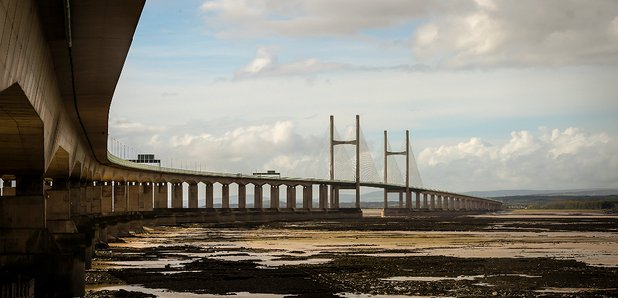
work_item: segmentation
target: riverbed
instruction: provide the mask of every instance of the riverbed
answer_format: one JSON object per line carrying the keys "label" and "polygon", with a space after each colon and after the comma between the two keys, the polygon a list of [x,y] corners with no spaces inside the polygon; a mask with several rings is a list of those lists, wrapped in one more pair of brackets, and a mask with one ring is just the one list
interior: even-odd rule
{"label": "riverbed", "polygon": [[371,297],[422,296],[443,297],[474,296],[562,296],[597,297],[618,295],[615,282],[618,277],[618,216],[593,213],[571,212],[555,212],[551,214],[504,212],[477,216],[450,214],[421,215],[404,218],[381,218],[371,211],[361,220],[248,223],[145,227],[143,232],[121,238],[119,242],[97,251],[93,267],[87,274],[89,296],[108,294],[112,297],[122,291],[123,297],[210,297]]}

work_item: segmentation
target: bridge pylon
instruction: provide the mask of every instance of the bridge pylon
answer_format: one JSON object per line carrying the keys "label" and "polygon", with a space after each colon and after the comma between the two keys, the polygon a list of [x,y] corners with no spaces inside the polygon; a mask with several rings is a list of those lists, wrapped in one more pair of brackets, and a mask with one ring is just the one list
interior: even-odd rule
{"label": "bridge pylon", "polygon": [[[355,140],[347,140],[343,141],[334,139],[334,116],[330,114],[330,180],[335,180],[334,167],[335,169],[334,160],[334,146],[339,145],[355,145],[356,149],[355,190],[356,188],[355,205],[356,208],[360,209],[360,119],[359,115],[356,115],[356,123]],[[336,201],[337,208],[339,204],[338,199],[338,190],[332,189],[331,197]]]}
{"label": "bridge pylon", "polygon": [[[388,184],[388,155],[404,155],[406,159],[405,189],[406,196],[406,208],[411,208],[411,194],[409,186],[410,167],[410,151],[409,130],[406,130],[405,134],[406,138],[405,151],[388,151],[388,132],[384,129],[384,184]],[[388,208],[388,189],[386,186],[384,189],[384,209]],[[403,206],[403,199],[400,192],[400,198],[399,207],[402,208]]]}

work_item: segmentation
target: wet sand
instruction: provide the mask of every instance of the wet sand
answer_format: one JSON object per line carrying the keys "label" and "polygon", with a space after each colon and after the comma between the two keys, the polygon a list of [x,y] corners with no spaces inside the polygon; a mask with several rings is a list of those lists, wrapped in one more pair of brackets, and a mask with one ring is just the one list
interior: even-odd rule
{"label": "wet sand", "polygon": [[102,292],[114,298],[120,289],[134,292],[122,292],[123,297],[131,297],[139,292],[160,297],[216,297],[234,295],[244,297],[328,297],[431,296],[448,297],[475,296],[612,297],[618,295],[615,282],[618,276],[618,216],[575,212],[544,214],[525,212],[467,216],[448,214],[421,215],[408,218],[380,218],[373,212],[367,212],[362,220],[283,222],[263,224],[221,224],[145,228],[146,232],[123,238],[123,242],[110,244],[110,249],[97,251],[93,269],[87,273],[89,297],[101,297]]}

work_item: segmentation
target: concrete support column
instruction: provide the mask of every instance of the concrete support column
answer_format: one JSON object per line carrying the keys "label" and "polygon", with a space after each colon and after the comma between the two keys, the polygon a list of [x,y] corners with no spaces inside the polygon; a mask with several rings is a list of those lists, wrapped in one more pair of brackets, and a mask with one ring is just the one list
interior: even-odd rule
{"label": "concrete support column", "polygon": [[271,192],[270,197],[270,208],[273,209],[278,209],[279,207],[279,186],[277,185],[271,185],[270,192]]}
{"label": "concrete support column", "polygon": [[405,205],[407,209],[412,209],[412,192],[408,190],[407,192],[406,190],[406,205]]}
{"label": "concrete support column", "polygon": [[198,208],[198,184],[193,182],[189,183],[188,194],[188,208]]}
{"label": "concrete support column", "polygon": [[114,213],[119,213],[126,212],[127,210],[127,186],[125,182],[119,181],[115,181],[114,184]]}
{"label": "concrete support column", "polygon": [[263,186],[261,185],[254,185],[254,201],[253,208],[262,209],[263,207]]}
{"label": "concrete support column", "polygon": [[97,180],[96,185],[91,186],[92,189],[90,195],[91,196],[88,201],[91,203],[90,208],[90,214],[101,214],[101,210],[102,192],[103,189],[102,184],[104,182],[98,181]]}
{"label": "concrete support column", "polygon": [[101,214],[105,215],[113,213],[112,212],[112,207],[113,189],[111,181],[106,181],[108,182],[102,182],[101,189]]}
{"label": "concrete support column", "polygon": [[339,188],[333,185],[332,187],[331,185],[330,205],[330,208],[333,209],[338,209],[339,207]]}
{"label": "concrete support column", "polygon": [[69,220],[71,217],[70,199],[69,190],[69,185],[68,180],[64,179],[54,179],[51,189],[46,190],[46,214],[47,220]]}
{"label": "concrete support column", "polygon": [[448,195],[444,195],[442,198],[442,209],[445,210],[449,210],[449,197]]}
{"label": "concrete support column", "polygon": [[286,194],[287,198],[286,207],[289,208],[293,209],[296,208],[296,187],[294,186],[287,186],[287,189]]}
{"label": "concrete support column", "polygon": [[225,209],[229,208],[229,184],[222,184],[222,208],[226,208]]}
{"label": "concrete support column", "polygon": [[205,183],[205,198],[206,208],[214,208],[214,192],[213,187],[214,187],[212,183]]}
{"label": "concrete support column", "polygon": [[82,202],[85,198],[85,186],[84,188],[82,182],[77,180],[73,180],[70,184],[70,192],[71,210],[71,214],[72,216],[81,214],[80,213],[82,208],[81,207]]}
{"label": "concrete support column", "polygon": [[177,183],[172,183],[172,191],[171,189],[172,195],[172,208],[183,208],[183,187],[182,183],[176,182]]}
{"label": "concrete support column", "polygon": [[434,194],[430,194],[430,208],[431,210],[435,210],[435,201],[436,195]]}
{"label": "concrete support column", "polygon": [[398,195],[399,193],[399,206],[397,207],[402,208],[404,207],[404,201],[403,192],[399,192]]}
{"label": "concrete support column", "polygon": [[155,187],[154,202],[154,208],[167,208],[168,206],[168,191],[167,182],[162,182],[164,183],[156,183]]}
{"label": "concrete support column", "polygon": [[427,193],[423,193],[423,201],[422,208],[424,209],[428,209],[428,195]]}
{"label": "concrete support column", "polygon": [[311,186],[303,186],[303,209],[311,209],[312,207],[312,195],[313,187]]}
{"label": "concrete support column", "polygon": [[416,192],[415,195],[415,209],[417,209],[417,210],[421,208],[421,192]]}
{"label": "concrete support column", "polygon": [[152,211],[153,209],[153,183],[146,183],[142,185],[143,190],[144,191],[139,193],[143,195],[140,198],[140,210],[143,211]]}
{"label": "concrete support column", "polygon": [[[25,293],[20,291],[0,293],[0,296],[15,297],[36,297],[54,296],[63,297],[83,296],[84,276],[85,271],[83,253],[79,236],[71,233],[76,232],[74,224],[71,230],[65,229],[61,231],[61,226],[47,222],[46,197],[51,194],[53,203],[58,203],[52,214],[58,217],[59,221],[66,223],[65,227],[71,225],[72,221],[66,219],[70,214],[70,197],[68,186],[63,182],[57,182],[58,192],[45,194],[43,177],[39,174],[17,176],[14,196],[5,196],[0,200],[0,264],[4,276],[14,276],[26,270],[28,276],[24,279],[22,284],[30,283],[30,278],[34,279],[33,288],[29,288],[30,293]],[[61,255],[64,251],[70,249],[66,263]],[[69,240],[61,239],[63,235],[68,235],[73,238]],[[57,238],[53,235],[56,231],[64,233]]]}
{"label": "concrete support column", "polygon": [[246,185],[242,184],[238,184],[238,208],[242,209],[246,209]]}
{"label": "concrete support column", "polygon": [[139,182],[129,182],[127,186],[127,211],[132,212],[139,211],[139,202],[140,192],[142,191],[141,186]]}
{"label": "concrete support column", "polygon": [[319,199],[318,197],[319,203],[319,208],[321,209],[325,209],[327,208],[328,198],[328,185],[324,184],[320,184],[319,187],[319,195],[318,193]]}
{"label": "concrete support column", "polygon": [[92,202],[94,194],[93,186],[92,182],[88,182],[85,186],[85,195],[80,201],[80,209],[79,214],[92,214]]}

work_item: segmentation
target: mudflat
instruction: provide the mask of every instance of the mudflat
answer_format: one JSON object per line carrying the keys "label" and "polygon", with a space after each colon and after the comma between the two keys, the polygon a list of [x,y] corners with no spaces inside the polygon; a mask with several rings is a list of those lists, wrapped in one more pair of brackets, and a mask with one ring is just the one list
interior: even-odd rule
{"label": "mudflat", "polygon": [[247,297],[365,297],[396,296],[483,297],[491,296],[592,297],[618,297],[618,216],[578,211],[504,212],[478,215],[449,213],[421,213],[407,217],[379,217],[376,210],[367,210],[363,219],[292,222],[207,224],[166,227],[146,227],[143,232],[124,237],[107,248],[97,250],[93,268],[87,272],[88,297],[226,297],[232,295]]}

